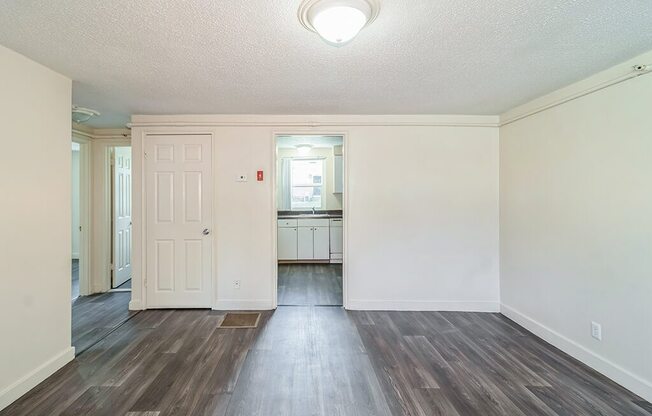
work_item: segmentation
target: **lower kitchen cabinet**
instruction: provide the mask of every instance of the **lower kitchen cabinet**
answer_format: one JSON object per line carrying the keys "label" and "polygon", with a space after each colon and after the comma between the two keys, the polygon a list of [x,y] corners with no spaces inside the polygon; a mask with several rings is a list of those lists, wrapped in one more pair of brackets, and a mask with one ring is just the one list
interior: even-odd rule
{"label": "lower kitchen cabinet", "polygon": [[329,226],[324,226],[306,227],[298,226],[298,260],[328,260],[330,257],[330,247]]}
{"label": "lower kitchen cabinet", "polygon": [[313,227],[298,227],[298,247],[297,249],[298,253],[297,258],[300,260],[304,260],[313,259],[314,248],[313,233]]}
{"label": "lower kitchen cabinet", "polygon": [[[278,220],[277,237],[277,256],[279,260],[325,260],[342,259],[342,219],[336,219],[330,220],[323,218],[315,218],[313,219],[282,219]],[[336,254],[334,258],[333,253],[334,248]]]}
{"label": "lower kitchen cabinet", "polygon": [[313,259],[320,260],[328,260],[330,257],[330,247],[329,226],[321,226],[317,227],[313,227]]}
{"label": "lower kitchen cabinet", "polygon": [[277,256],[279,260],[297,260],[298,236],[298,228],[295,221],[294,225],[285,223],[283,224],[279,223],[277,234]]}
{"label": "lower kitchen cabinet", "polygon": [[329,260],[331,256],[330,225],[328,219],[285,219],[278,220],[277,239],[277,254],[278,260]]}

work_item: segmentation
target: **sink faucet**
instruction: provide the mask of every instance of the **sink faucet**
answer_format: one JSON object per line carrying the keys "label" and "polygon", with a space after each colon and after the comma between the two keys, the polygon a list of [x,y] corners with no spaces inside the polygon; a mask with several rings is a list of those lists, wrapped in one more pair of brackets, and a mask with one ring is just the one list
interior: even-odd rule
{"label": "sink faucet", "polygon": [[312,214],[315,215],[316,214],[315,207],[312,207]]}

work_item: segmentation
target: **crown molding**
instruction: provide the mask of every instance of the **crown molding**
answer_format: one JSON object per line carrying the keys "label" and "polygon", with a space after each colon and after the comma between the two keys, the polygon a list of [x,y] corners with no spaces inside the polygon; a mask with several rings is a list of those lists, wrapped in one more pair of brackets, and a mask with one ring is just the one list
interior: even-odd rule
{"label": "crown molding", "polygon": [[72,134],[93,140],[104,139],[114,139],[118,138],[122,139],[131,137],[131,131],[128,129],[95,129],[73,122],[72,129]]}
{"label": "crown molding", "polygon": [[500,115],[499,125],[504,126],[517,121],[539,113],[546,110],[593,93],[636,77],[648,74],[652,72],[652,50],[627,61],[600,72],[585,79],[562,88],[540,97],[507,111]]}
{"label": "crown molding", "polygon": [[222,127],[226,126],[241,127],[329,127],[352,126],[449,126],[472,127],[498,127],[499,117],[492,115],[225,115],[134,115],[128,127],[163,127],[167,126],[182,127]]}

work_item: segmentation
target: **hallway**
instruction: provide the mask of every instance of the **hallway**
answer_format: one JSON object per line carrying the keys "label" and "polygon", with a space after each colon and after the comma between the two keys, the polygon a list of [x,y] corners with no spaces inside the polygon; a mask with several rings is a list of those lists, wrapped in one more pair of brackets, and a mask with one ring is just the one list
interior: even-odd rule
{"label": "hallway", "polygon": [[131,296],[131,292],[110,292],[101,294],[80,297],[73,301],[72,310],[72,344],[75,348],[75,354],[78,356],[92,346],[104,338],[118,327],[140,311],[129,311],[128,306]]}

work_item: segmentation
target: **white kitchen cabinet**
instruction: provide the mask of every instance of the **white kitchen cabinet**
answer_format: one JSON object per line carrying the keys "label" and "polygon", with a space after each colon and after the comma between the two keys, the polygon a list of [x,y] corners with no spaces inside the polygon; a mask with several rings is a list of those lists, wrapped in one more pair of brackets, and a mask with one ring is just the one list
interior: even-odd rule
{"label": "white kitchen cabinet", "polygon": [[344,186],[343,179],[344,175],[343,156],[341,155],[334,155],[334,178],[333,193],[338,194],[343,193]]}
{"label": "white kitchen cabinet", "polygon": [[298,231],[296,226],[292,227],[279,227],[277,234],[278,243],[277,246],[277,256],[279,260],[297,260],[298,236]]}
{"label": "white kitchen cabinet", "polygon": [[318,260],[328,260],[330,257],[329,226],[321,226],[319,227],[313,227],[313,259]]}
{"label": "white kitchen cabinet", "polygon": [[330,257],[329,219],[298,219],[298,260],[328,260]]}
{"label": "white kitchen cabinet", "polygon": [[298,239],[297,258],[300,260],[312,260],[314,252],[313,227],[305,227],[301,226],[303,227],[298,227]]}
{"label": "white kitchen cabinet", "polygon": [[278,242],[277,247],[278,260],[328,260],[332,258],[331,241],[331,220],[322,218],[308,218],[304,219],[288,219],[278,220],[277,239]]}

